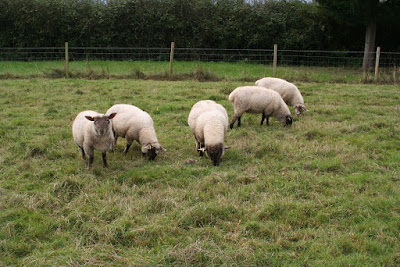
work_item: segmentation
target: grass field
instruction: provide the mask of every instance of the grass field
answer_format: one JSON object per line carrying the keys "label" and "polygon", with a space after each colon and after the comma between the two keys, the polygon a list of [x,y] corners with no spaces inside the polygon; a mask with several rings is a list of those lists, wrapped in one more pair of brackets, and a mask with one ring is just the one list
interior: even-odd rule
{"label": "grass field", "polygon": [[[309,111],[303,117],[295,117],[292,127],[284,127],[273,118],[269,127],[259,125],[261,115],[243,114],[242,127],[227,131],[226,144],[232,147],[226,153],[220,166],[215,168],[208,158],[199,158],[196,153],[194,139],[186,121],[192,105],[202,99],[212,99],[225,106],[231,118],[234,109],[226,98],[235,87],[251,83],[235,81],[208,82],[113,79],[92,80],[76,79],[13,79],[0,81],[0,266],[74,266],[173,265],[216,266],[355,265],[398,266],[400,262],[400,139],[399,131],[400,87],[395,85],[298,83]],[[126,157],[122,156],[125,140],[120,138],[114,153],[107,154],[109,169],[101,168],[101,153],[96,152],[93,169],[88,171],[72,138],[71,124],[78,112],[87,109],[104,112],[114,103],[130,103],[148,111],[153,118],[159,140],[167,150],[150,163],[141,156],[139,145],[135,143]]]}
{"label": "grass field", "polygon": [[[169,62],[164,61],[73,61],[69,63],[70,76],[74,78],[103,79],[119,79],[123,78],[136,79],[171,80],[187,80],[189,79],[201,81],[253,81],[261,77],[273,75],[272,65],[253,64],[246,62],[229,63],[227,62],[203,62],[195,61],[189,62],[175,61],[173,65],[173,75],[171,79],[169,76]],[[360,69],[337,67],[287,66],[278,66],[277,71],[277,76],[291,81],[312,82],[345,83],[360,83],[363,75]],[[0,79],[9,78],[62,78],[65,76],[64,61],[43,61],[21,62],[9,62],[5,61],[0,64]],[[394,77],[399,80],[400,72],[393,76],[393,70],[381,68],[379,79],[379,83],[394,83]],[[368,74],[368,81],[373,81],[374,74]]]}

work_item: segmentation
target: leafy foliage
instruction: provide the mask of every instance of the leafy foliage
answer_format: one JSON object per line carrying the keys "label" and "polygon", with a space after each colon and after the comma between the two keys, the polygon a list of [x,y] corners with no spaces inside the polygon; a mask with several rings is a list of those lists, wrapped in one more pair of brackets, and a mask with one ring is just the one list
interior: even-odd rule
{"label": "leafy foliage", "polygon": [[[242,0],[113,0],[106,1],[92,0],[0,0],[0,24],[5,26],[0,33],[0,47],[43,47],[62,46],[65,41],[69,41],[70,46],[133,47],[168,47],[171,41],[175,41],[179,47],[242,48],[252,48],[269,49],[277,42],[282,49],[360,50],[363,46],[364,32],[359,30],[358,24],[362,21],[363,17],[353,15],[355,11],[365,10],[364,1],[319,1],[325,8],[320,8],[319,4],[296,1],[266,1],[250,3]],[[387,12],[385,23],[394,21],[393,28],[382,27],[379,38],[385,42],[385,51],[397,49],[399,42],[399,34],[393,34],[396,30],[396,12]],[[328,16],[329,10],[339,10],[345,3],[347,12],[339,14],[340,18]],[[391,0],[379,5],[389,10],[394,6],[399,6],[398,0]],[[344,22],[342,17],[353,18],[353,23],[349,23],[347,18]]]}
{"label": "leafy foliage", "polygon": [[[397,33],[395,33],[400,26],[400,22],[397,15],[400,13],[400,0],[386,0],[384,1],[376,0],[318,0],[317,1],[325,12],[330,16],[338,23],[345,25],[348,29],[355,28],[362,29],[361,33],[364,34],[363,26],[368,25],[371,21],[372,18],[377,17],[378,22],[377,41],[378,46],[383,46],[387,49],[396,50],[400,48],[399,44],[399,39],[396,37]],[[361,37],[357,33],[355,36]]]}

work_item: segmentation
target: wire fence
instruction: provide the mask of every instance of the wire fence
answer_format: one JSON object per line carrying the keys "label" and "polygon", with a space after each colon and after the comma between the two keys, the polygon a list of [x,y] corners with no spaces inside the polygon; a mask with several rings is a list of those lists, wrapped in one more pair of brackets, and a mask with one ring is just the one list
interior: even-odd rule
{"label": "wire fence", "polygon": [[[333,67],[334,68],[348,68],[360,70],[363,62],[364,51],[331,51],[309,50],[281,50],[277,49],[277,66]],[[121,47],[69,47],[68,52],[70,62],[79,61],[138,61],[161,62],[170,60],[171,48],[143,48]],[[174,61],[197,62],[242,62],[251,64],[268,65],[272,65],[274,58],[274,49],[224,49],[202,48],[174,48]],[[23,62],[56,61],[60,61],[65,60],[65,47],[42,47],[40,48],[0,48],[0,62],[10,61]],[[393,70],[400,69],[400,53],[396,52],[385,52],[380,52],[379,68],[382,70],[386,69]],[[376,52],[371,55],[375,58]]]}
{"label": "wire fence", "polygon": [[[278,50],[278,64],[281,65],[339,67],[361,67],[364,55],[364,51],[331,51],[309,50]],[[272,64],[274,49],[223,49],[201,48],[175,48],[174,59],[182,61],[221,62],[246,62],[260,64]],[[113,47],[109,48],[97,47],[69,47],[69,53],[70,61],[90,60],[135,61],[149,60],[152,61],[169,61],[170,57],[170,48],[129,48]],[[0,48],[0,61],[43,61],[64,60],[65,56],[65,47],[43,47],[41,48]],[[382,51],[380,54],[380,66],[385,67],[400,66],[400,52],[386,52]],[[374,51],[373,58],[377,54]]]}

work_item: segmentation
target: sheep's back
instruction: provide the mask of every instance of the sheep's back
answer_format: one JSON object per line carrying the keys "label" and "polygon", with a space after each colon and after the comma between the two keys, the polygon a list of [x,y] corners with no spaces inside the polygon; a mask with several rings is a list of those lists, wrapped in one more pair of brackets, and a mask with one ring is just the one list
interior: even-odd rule
{"label": "sheep's back", "polygon": [[194,132],[197,138],[202,141],[209,145],[221,143],[223,144],[225,135],[227,131],[228,125],[228,119],[222,111],[216,109],[208,111],[204,112],[199,115],[196,121],[196,125],[194,127]]}
{"label": "sheep's back", "polygon": [[141,128],[146,127],[154,127],[153,121],[150,115],[146,112],[132,105],[124,104],[116,104],[110,108],[106,114],[117,113],[113,120],[113,129],[117,134],[118,136],[125,137],[128,131],[133,135],[137,136]]}
{"label": "sheep's back", "polygon": [[106,114],[108,115],[112,113],[133,112],[138,112],[142,111],[141,109],[135,106],[128,104],[116,104],[107,110]]}
{"label": "sheep's back", "polygon": [[209,111],[216,110],[218,110],[222,115],[226,117],[226,120],[228,120],[228,115],[225,108],[221,105],[211,100],[201,100],[194,104],[189,114],[188,119],[188,124],[192,130],[193,132],[193,127],[194,127],[199,116],[199,115]]}
{"label": "sheep's back", "polygon": [[235,108],[235,111],[241,112],[258,113],[262,113],[269,105],[272,110],[278,101],[279,102],[280,95],[276,91],[268,90],[262,87],[256,86],[244,86],[236,88],[230,95],[229,99],[233,104]]}
{"label": "sheep's back", "polygon": [[300,103],[304,103],[302,96],[296,85],[285,80],[278,78],[266,77],[256,81],[256,85],[259,86],[267,88],[275,91],[279,93],[285,102],[291,105],[297,104],[296,102]]}

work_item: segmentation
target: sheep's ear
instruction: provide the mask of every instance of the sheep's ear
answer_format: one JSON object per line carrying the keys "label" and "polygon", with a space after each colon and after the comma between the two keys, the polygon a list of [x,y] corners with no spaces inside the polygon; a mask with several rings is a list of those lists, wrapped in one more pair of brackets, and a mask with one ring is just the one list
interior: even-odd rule
{"label": "sheep's ear", "polygon": [[90,116],[85,116],[85,118],[91,121],[94,121],[94,118]]}
{"label": "sheep's ear", "polygon": [[110,119],[114,118],[117,114],[118,113],[113,113],[109,115],[109,119]]}
{"label": "sheep's ear", "polygon": [[149,150],[151,150],[152,147],[151,144],[149,144],[141,147],[143,148],[141,149],[142,153],[146,154]]}
{"label": "sheep's ear", "polygon": [[198,151],[205,152],[206,150],[206,148],[204,147],[199,149],[198,150]]}
{"label": "sheep's ear", "polygon": [[166,149],[161,146],[160,147],[161,151],[163,152],[168,151]]}
{"label": "sheep's ear", "polygon": [[228,146],[227,147],[223,147],[223,150],[230,149],[232,147]]}

